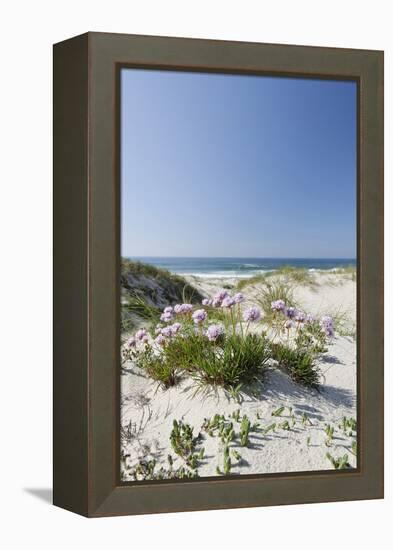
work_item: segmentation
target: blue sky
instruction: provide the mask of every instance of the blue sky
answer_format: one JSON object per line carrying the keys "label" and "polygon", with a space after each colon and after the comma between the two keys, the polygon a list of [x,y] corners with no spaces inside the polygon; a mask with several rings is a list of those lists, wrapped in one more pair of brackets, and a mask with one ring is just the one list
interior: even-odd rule
{"label": "blue sky", "polygon": [[122,69],[121,87],[121,176],[122,256],[184,256],[354,258],[356,254],[356,83],[348,82],[286,78]]}

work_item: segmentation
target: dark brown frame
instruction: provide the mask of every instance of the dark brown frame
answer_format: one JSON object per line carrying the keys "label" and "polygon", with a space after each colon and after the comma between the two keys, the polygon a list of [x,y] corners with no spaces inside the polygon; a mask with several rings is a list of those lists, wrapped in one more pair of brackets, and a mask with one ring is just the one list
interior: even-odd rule
{"label": "dark brown frame", "polygon": [[[54,504],[89,517],[363,499],[383,498],[383,52],[377,51],[294,46],[98,33],[88,33],[54,45],[54,423]],[[277,75],[356,80],[358,84],[358,364],[359,465],[356,470],[278,474],[165,482],[119,483],[119,422],[119,180],[119,73],[122,66],[194,71]]]}

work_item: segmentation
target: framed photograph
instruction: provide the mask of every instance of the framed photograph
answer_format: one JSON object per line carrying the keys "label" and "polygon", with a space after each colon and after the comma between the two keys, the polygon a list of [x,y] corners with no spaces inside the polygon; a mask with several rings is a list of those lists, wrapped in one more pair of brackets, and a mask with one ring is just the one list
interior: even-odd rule
{"label": "framed photograph", "polygon": [[87,33],[54,46],[54,504],[88,517],[379,498],[383,498],[383,52],[373,51],[93,33]]}

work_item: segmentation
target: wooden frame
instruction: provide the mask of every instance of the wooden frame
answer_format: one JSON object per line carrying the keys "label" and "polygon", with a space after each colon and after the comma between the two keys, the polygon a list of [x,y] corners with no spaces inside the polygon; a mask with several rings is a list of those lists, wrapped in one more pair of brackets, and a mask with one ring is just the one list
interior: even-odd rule
{"label": "wooden frame", "polygon": [[[96,33],[89,33],[54,45],[54,485],[54,504],[89,517],[363,499],[383,498],[383,53],[378,51],[340,49]],[[285,75],[357,80],[358,89],[358,332],[359,467],[355,470],[250,476],[226,479],[150,482],[122,485],[119,480],[118,434],[119,386],[118,366],[119,340],[119,203],[118,83],[121,66],[131,66],[218,72]]]}

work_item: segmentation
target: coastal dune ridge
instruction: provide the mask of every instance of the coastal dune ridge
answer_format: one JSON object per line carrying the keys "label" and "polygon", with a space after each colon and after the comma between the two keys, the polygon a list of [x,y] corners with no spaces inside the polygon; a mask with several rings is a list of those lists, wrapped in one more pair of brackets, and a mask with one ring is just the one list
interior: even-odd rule
{"label": "coastal dune ridge", "polygon": [[[327,338],[325,351],[316,355],[314,366],[319,375],[319,384],[303,385],[273,359],[266,362],[263,374],[250,388],[242,387],[234,396],[224,387],[207,385],[202,389],[195,385],[195,380],[186,374],[175,384],[165,387],[152,378],[132,360],[122,362],[121,386],[122,480],[154,479],[153,470],[163,476],[196,471],[199,477],[327,470],[344,467],[356,468],[356,259],[295,260],[283,259],[216,259],[138,258],[123,261],[121,288],[123,345],[139,330],[149,329],[154,336],[154,328],[165,308],[186,301],[191,303],[194,312],[205,308],[202,304],[224,290],[229,296],[242,295],[242,302],[236,306],[240,316],[257,305],[263,313],[258,323],[246,325],[250,334],[260,335],[264,333],[274,342],[290,345],[298,334],[298,325],[277,335],[266,300],[278,288],[296,308],[318,321],[328,316],[334,325],[334,333]],[[192,452],[183,454],[175,444],[174,425],[183,435],[183,424],[191,427],[195,440]],[[205,327],[218,322],[213,315],[218,315],[211,306],[206,306],[207,319],[203,321]],[[241,442],[242,431],[248,420],[251,426],[246,445]],[[228,442],[223,435],[232,423],[236,435]],[[209,431],[208,425],[218,414],[218,427]],[[235,269],[240,261],[246,266],[244,270]],[[234,333],[245,329],[234,323]]]}

